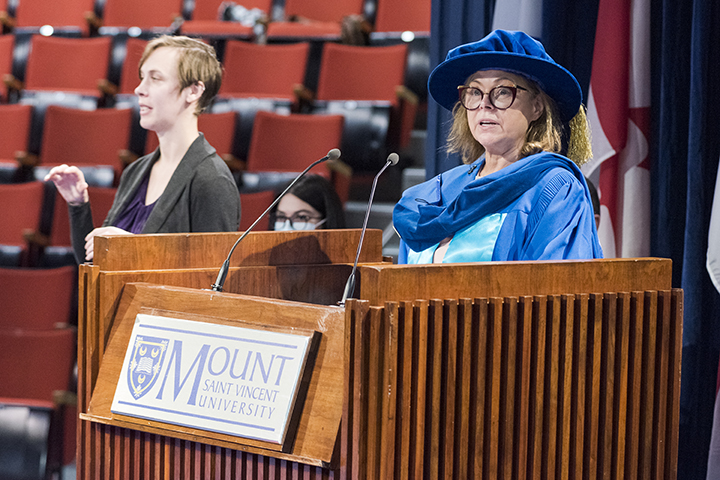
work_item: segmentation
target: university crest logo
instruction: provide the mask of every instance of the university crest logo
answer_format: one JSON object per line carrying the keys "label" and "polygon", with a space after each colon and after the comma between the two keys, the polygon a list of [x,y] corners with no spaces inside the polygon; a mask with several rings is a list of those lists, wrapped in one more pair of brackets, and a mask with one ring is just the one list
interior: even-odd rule
{"label": "university crest logo", "polygon": [[163,364],[169,341],[166,339],[154,337],[137,336],[128,370],[128,383],[129,389],[135,399],[139,399],[149,391],[156,381]]}

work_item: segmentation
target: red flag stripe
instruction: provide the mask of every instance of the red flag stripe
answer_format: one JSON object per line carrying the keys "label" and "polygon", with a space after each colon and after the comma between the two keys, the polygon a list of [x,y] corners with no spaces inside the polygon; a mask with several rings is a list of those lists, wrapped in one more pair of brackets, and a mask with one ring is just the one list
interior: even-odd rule
{"label": "red flag stripe", "polygon": [[616,152],[623,149],[627,139],[627,124],[629,92],[630,36],[631,7],[629,0],[601,0],[599,6],[592,70],[591,83],[599,119],[606,137]]}

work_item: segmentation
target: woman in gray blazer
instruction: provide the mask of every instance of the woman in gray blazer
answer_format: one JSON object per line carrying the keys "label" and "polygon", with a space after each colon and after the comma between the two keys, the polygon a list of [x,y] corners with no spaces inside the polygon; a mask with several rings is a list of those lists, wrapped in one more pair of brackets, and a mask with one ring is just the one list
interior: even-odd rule
{"label": "woman in gray blazer", "polygon": [[102,227],[93,229],[87,184],[82,173],[77,167],[64,165],[53,168],[44,180],[52,180],[69,206],[73,246],[79,262],[93,259],[94,236],[123,235],[143,233],[238,231],[240,217],[240,202],[237,187],[229,169],[198,130],[198,116],[209,104],[220,88],[222,69],[211,46],[194,39],[177,36],[163,36],[149,42],[140,61],[140,83],[135,91],[139,101],[141,127],[156,132],[160,145],[154,152],[139,159],[128,167],[122,174],[114,202]]}

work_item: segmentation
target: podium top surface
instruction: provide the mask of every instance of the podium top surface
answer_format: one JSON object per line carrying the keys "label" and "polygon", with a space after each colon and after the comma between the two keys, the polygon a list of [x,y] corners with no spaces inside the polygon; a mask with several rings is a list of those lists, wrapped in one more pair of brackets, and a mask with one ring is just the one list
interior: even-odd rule
{"label": "podium top surface", "polygon": [[445,299],[542,295],[550,295],[667,290],[671,288],[672,270],[672,260],[659,258],[634,258],[626,259],[543,261],[521,262],[485,262],[458,264],[405,265],[362,265],[359,270],[360,299],[369,300],[372,305],[380,305],[389,300]]}
{"label": "podium top surface", "polygon": [[[156,234],[96,237],[94,250],[95,256],[94,264],[104,271],[151,270],[204,268],[220,268],[236,240],[241,236],[242,232],[225,233],[202,233]],[[353,263],[361,233],[359,229],[324,230],[279,232],[269,231],[250,233],[235,249],[230,262],[231,267],[306,265],[316,264]],[[367,229],[359,262],[364,263],[382,262],[382,230]]]}

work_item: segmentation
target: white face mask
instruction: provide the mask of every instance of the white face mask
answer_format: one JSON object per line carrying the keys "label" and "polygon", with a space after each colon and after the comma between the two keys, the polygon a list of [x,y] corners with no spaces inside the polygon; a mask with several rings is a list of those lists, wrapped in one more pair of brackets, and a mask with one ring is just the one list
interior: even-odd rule
{"label": "white face mask", "polygon": [[322,219],[322,220],[316,223],[306,222],[300,222],[296,221],[291,224],[290,219],[285,219],[283,222],[276,221],[274,225],[274,231],[304,231],[315,230],[319,226],[325,223],[326,219]]}

